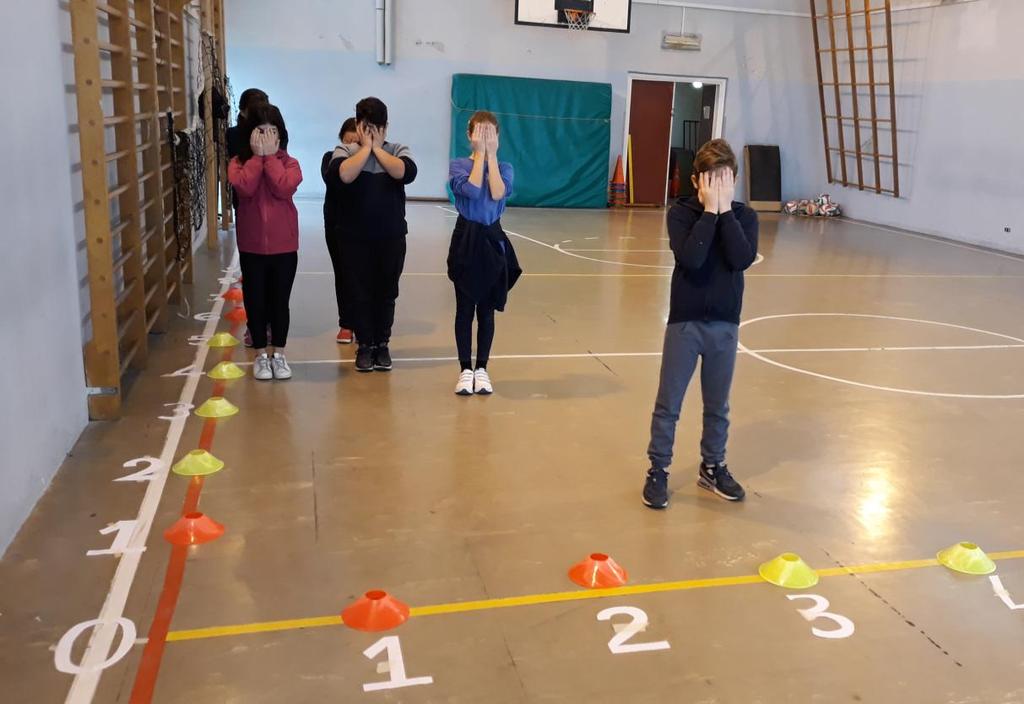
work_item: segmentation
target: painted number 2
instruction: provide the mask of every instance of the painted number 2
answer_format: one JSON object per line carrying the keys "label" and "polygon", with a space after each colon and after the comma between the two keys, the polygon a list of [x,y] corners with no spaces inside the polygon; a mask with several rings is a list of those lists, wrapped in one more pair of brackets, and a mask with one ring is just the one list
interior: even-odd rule
{"label": "painted number 2", "polygon": [[786,597],[790,600],[808,599],[814,602],[814,606],[807,609],[798,609],[798,613],[810,622],[820,619],[825,619],[834,622],[838,627],[830,630],[824,630],[812,626],[812,632],[816,637],[828,639],[840,639],[847,638],[853,635],[855,631],[854,623],[847,617],[826,611],[830,606],[829,601],[822,596],[811,594],[793,594]]}
{"label": "painted number 2", "polygon": [[627,643],[635,635],[645,630],[649,622],[647,614],[639,608],[628,606],[608,608],[597,614],[597,621],[610,621],[613,617],[621,615],[631,617],[631,621],[624,624],[615,624],[616,635],[608,642],[609,650],[614,654],[620,654],[664,650],[670,649],[670,644],[665,640],[645,643]]}
{"label": "painted number 2", "polygon": [[368,692],[401,688],[420,685],[428,685],[433,683],[433,678],[428,676],[409,678],[406,673],[400,642],[398,636],[388,636],[379,640],[364,651],[364,656],[372,660],[386,651],[388,660],[378,665],[378,673],[390,673],[390,679],[386,681],[363,684],[363,691]]}

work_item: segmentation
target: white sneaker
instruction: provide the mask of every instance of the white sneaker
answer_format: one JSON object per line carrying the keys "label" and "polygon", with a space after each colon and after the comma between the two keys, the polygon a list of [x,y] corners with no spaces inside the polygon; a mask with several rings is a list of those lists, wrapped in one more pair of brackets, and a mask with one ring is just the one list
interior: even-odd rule
{"label": "white sneaker", "polygon": [[253,367],[253,375],[256,380],[270,380],[274,378],[270,359],[266,353],[261,353],[255,359]]}
{"label": "white sneaker", "polygon": [[292,378],[292,371],[284,355],[280,353],[275,352],[271,360],[271,364],[273,371],[273,378],[279,380],[286,380]]}
{"label": "white sneaker", "polygon": [[486,369],[477,369],[474,374],[474,386],[476,394],[489,395],[493,393],[493,387],[489,376]]}
{"label": "white sneaker", "polygon": [[473,370],[467,369],[462,371],[455,389],[455,394],[462,396],[469,396],[473,394],[474,390],[474,374]]}

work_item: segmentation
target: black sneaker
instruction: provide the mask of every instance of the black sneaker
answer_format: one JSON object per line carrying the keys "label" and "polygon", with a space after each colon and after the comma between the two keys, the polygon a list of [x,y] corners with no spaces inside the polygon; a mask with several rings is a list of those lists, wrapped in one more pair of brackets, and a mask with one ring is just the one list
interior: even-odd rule
{"label": "black sneaker", "polygon": [[375,348],[373,359],[374,361],[373,368],[378,371],[390,371],[393,366],[392,358],[391,357],[388,346],[385,344]]}
{"label": "black sneaker", "polygon": [[355,363],[356,370],[360,372],[371,372],[374,368],[374,349],[366,345],[360,345],[357,351]]}
{"label": "black sneaker", "polygon": [[709,465],[702,462],[699,472],[698,485],[703,488],[708,490],[729,501],[742,501],[745,496],[745,492],[741,485],[735,481],[725,464]]}
{"label": "black sneaker", "polygon": [[651,467],[648,471],[642,497],[643,503],[651,508],[658,509],[663,509],[667,507],[669,502],[669,494],[667,485],[669,473],[662,469],[657,467]]}

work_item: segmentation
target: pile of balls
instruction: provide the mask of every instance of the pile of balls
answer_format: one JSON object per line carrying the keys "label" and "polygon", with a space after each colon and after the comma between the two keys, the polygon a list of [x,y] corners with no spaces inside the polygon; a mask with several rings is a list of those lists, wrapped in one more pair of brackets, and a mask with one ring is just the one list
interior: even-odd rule
{"label": "pile of balls", "polygon": [[790,201],[785,204],[782,211],[787,214],[794,215],[825,217],[835,217],[841,215],[840,206],[832,201],[829,194],[822,194],[818,198],[811,200],[806,199]]}

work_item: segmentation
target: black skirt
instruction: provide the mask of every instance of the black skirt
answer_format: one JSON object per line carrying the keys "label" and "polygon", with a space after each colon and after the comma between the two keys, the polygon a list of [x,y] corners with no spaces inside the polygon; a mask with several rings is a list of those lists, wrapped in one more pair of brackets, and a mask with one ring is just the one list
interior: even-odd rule
{"label": "black skirt", "polygon": [[518,280],[522,273],[514,248],[498,221],[488,226],[468,220],[460,215],[453,231],[447,262],[449,278],[461,292],[468,296],[477,304],[503,311],[510,291]]}

